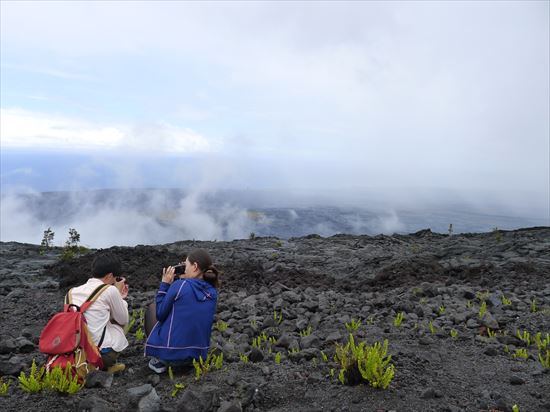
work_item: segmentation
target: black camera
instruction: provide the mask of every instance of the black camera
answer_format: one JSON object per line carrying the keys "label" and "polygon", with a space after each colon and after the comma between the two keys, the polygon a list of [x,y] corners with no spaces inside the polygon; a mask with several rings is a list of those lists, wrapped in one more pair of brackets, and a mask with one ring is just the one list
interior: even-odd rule
{"label": "black camera", "polygon": [[175,270],[175,275],[181,275],[185,273],[185,264],[177,264],[179,265],[174,265],[173,267]]}

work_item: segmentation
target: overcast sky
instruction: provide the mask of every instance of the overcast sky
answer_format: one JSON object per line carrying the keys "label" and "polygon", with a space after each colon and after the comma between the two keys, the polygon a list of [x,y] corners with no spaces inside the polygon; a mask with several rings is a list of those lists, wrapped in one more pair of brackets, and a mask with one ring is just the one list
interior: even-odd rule
{"label": "overcast sky", "polygon": [[[77,189],[81,176],[91,188],[99,169],[112,169],[118,178],[95,186],[128,187],[152,186],[147,176],[157,176],[155,168],[169,172],[157,185],[176,187],[181,176],[196,176],[204,183],[222,187],[299,188],[441,188],[471,193],[499,192],[512,202],[530,201],[540,209],[549,210],[549,1],[424,2],[127,2],[1,2],[1,113],[2,185],[6,191],[13,176],[46,174],[37,164],[10,163],[10,154],[62,153],[91,156],[66,176],[50,182],[50,189]],[[176,157],[187,160],[178,166]]]}

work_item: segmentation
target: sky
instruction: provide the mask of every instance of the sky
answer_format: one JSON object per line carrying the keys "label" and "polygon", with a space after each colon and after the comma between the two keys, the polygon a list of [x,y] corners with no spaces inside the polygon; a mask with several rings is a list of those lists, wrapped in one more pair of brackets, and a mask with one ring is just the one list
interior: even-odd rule
{"label": "sky", "polygon": [[550,170],[549,1],[423,2],[298,2],[236,2],[118,1],[101,2],[1,1],[0,6],[0,134],[2,195],[35,191],[154,187],[281,190],[299,192],[351,194],[366,190],[382,191],[392,199],[411,200],[411,194],[453,192],[459,197],[486,204],[505,204],[525,215],[550,218]]}

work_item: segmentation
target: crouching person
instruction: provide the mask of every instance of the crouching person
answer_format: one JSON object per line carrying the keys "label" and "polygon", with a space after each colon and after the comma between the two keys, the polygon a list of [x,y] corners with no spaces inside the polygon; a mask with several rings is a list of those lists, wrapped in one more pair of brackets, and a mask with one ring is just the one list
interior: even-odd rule
{"label": "crouching person", "polygon": [[[170,366],[185,366],[200,358],[206,359],[210,344],[211,331],[217,303],[219,283],[219,272],[213,265],[208,252],[202,249],[197,249],[189,253],[185,262],[184,272],[176,278],[175,268],[171,266],[163,269],[162,278],[156,298],[156,310],[146,312],[146,325],[155,323],[148,335],[145,347],[145,355],[152,357],[148,366],[157,373],[162,373]],[[151,320],[156,314],[156,320]]]}
{"label": "crouching person", "polygon": [[[117,362],[119,354],[129,345],[125,335],[124,326],[129,322],[128,304],[125,300],[128,294],[128,285],[126,281],[121,275],[121,262],[119,258],[110,252],[99,252],[92,262],[92,277],[83,285],[73,288],[68,292],[71,303],[80,306],[95,292],[101,291],[99,295],[84,313],[88,329],[92,339],[99,349],[105,370],[112,373],[120,372],[125,369],[125,365]],[[110,286],[102,288],[105,284]]]}

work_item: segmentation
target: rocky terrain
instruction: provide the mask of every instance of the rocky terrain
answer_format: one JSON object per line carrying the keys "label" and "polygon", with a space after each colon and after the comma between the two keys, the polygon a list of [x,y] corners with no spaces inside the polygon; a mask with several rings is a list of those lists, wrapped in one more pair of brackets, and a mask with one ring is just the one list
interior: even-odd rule
{"label": "rocky terrain", "polygon": [[[62,249],[55,248],[41,254],[38,246],[11,242],[0,244],[0,373],[4,381],[13,380],[5,396],[0,397],[0,411],[109,410],[181,411],[475,411],[490,410],[511,411],[514,404],[522,411],[550,411],[550,370],[541,364],[533,338],[537,332],[550,334],[550,227],[540,227],[520,230],[450,236],[423,231],[408,235],[368,236],[336,235],[326,239],[316,235],[290,239],[260,238],[227,242],[180,242],[164,245],[111,248],[122,258],[130,287],[129,305],[134,314],[154,299],[162,267],[179,262],[193,247],[206,247],[224,274],[211,346],[224,355],[223,367],[196,381],[193,370],[175,370],[173,378],[151,372],[143,355],[143,341],[137,339],[138,319],[129,334],[130,347],[122,355],[127,369],[120,374],[94,373],[81,391],[71,397],[45,393],[29,395],[20,389],[15,378],[22,371],[28,371],[33,359],[42,364],[45,358],[38,350],[38,337],[46,321],[59,310],[67,288],[86,282],[95,250],[68,261],[61,261]],[[338,366],[333,360],[336,343],[345,343],[349,335],[345,325],[353,319],[362,321],[353,336],[370,344],[387,339],[396,375],[387,390],[375,389],[365,384],[350,386],[338,382]],[[272,338],[258,349],[251,346],[252,340],[263,333]],[[531,337],[530,346],[516,336],[527,331]],[[527,349],[528,359],[513,356],[517,349]],[[399,328],[393,324],[400,311],[405,316]],[[171,396],[176,383],[185,383],[185,388]],[[484,301],[487,309],[482,318],[479,314]],[[281,363],[275,362],[275,354],[280,353]]]}

